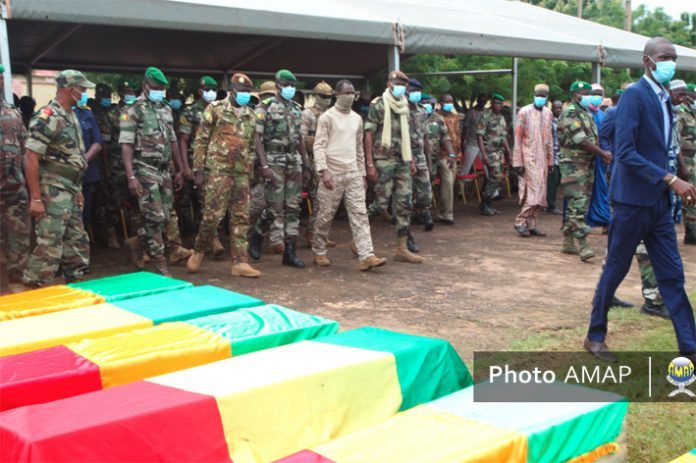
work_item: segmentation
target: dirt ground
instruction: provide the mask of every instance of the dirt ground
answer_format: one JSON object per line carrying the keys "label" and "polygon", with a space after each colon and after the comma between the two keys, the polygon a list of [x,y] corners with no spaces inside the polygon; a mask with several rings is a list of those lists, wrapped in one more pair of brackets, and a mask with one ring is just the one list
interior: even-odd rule
{"label": "dirt ground", "polygon": [[[172,276],[192,281],[195,285],[212,284],[258,297],[268,302],[338,320],[344,330],[367,325],[449,339],[469,365],[475,350],[505,350],[513,342],[531,335],[586,325],[606,243],[606,236],[592,234],[590,241],[598,256],[589,263],[583,263],[575,256],[561,255],[560,217],[542,212],[540,226],[549,236],[521,239],[513,229],[514,217],[518,209],[515,199],[505,199],[494,204],[502,213],[493,217],[480,216],[475,201],[455,204],[456,226],[437,225],[432,232],[424,232],[422,225],[413,225],[414,236],[426,261],[420,265],[393,262],[394,226],[377,219],[371,227],[376,255],[390,258],[386,266],[367,272],[357,271],[357,259],[350,251],[351,234],[346,218],[336,220],[330,236],[339,244],[328,251],[332,266],[320,269],[311,263],[312,251],[304,245],[299,254],[307,265],[306,269],[292,269],[281,265],[281,256],[266,254],[254,266],[264,273],[259,280],[242,279],[229,276],[230,263],[227,257],[218,261],[209,255],[198,274],[189,275],[184,265],[171,266]],[[132,271],[125,253],[94,247],[92,260],[93,278]],[[642,302],[638,269],[635,263],[616,295],[639,306]],[[696,291],[696,247],[680,246],[684,261],[688,292]],[[567,346],[568,350],[581,348],[579,338],[577,344]],[[678,232],[681,241],[683,229],[680,225]],[[185,244],[191,245],[192,238],[187,238]]]}

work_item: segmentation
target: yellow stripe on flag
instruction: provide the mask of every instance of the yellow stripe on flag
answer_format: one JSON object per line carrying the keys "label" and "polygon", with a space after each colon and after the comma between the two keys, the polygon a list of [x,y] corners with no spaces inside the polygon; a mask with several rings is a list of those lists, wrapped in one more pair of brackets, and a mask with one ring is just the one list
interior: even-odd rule
{"label": "yellow stripe on flag", "polygon": [[62,285],[57,285],[33,290],[25,291],[20,293],[0,296],[0,321],[10,320],[93,305],[103,303],[104,299],[100,296],[90,292]]}

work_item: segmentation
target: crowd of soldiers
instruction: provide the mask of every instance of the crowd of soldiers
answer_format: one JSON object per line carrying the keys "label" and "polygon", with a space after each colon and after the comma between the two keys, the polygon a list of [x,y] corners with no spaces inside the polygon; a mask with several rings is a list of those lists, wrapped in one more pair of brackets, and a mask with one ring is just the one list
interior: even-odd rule
{"label": "crowd of soldiers", "polygon": [[[147,68],[140,88],[125,80],[117,86],[119,101],[112,104],[112,89],[106,84],[94,85],[80,71],[68,70],[58,73],[56,97],[34,115],[27,130],[18,111],[3,99],[0,116],[2,136],[2,264],[8,280],[22,289],[49,285],[59,273],[67,282],[79,279],[89,271],[90,241],[101,240],[111,249],[126,248],[135,268],[142,269],[149,262],[158,273],[169,276],[168,265],[185,262],[190,273],[198,271],[208,250],[218,257],[226,253],[218,229],[227,215],[232,276],[260,277],[249,261],[260,259],[265,238],[272,253],[282,254],[282,264],[298,269],[306,266],[297,254],[303,194],[310,206],[305,237],[312,248],[316,266],[331,265],[326,249],[334,244],[328,237],[332,218],[342,200],[348,212],[360,271],[384,265],[387,261],[374,255],[367,217],[383,217],[395,224],[395,262],[423,263],[411,231],[412,219],[417,218],[429,232],[436,222],[453,226],[455,183],[472,172],[485,178],[479,210],[484,216],[496,215],[493,200],[500,196],[502,179],[511,174],[534,181],[526,164],[511,159],[517,140],[501,94],[479,95],[472,108],[460,107],[452,95],[429,96],[420,82],[399,71],[390,71],[385,92],[371,100],[356,92],[351,81],[340,80],[333,89],[326,81],[316,84],[304,109],[296,100],[297,79],[289,69],[276,72],[274,81],[263,82],[256,94],[253,81],[241,72],[232,76],[227,93],[221,96],[217,80],[202,76],[193,103],[184,106],[185,99],[158,68]],[[541,114],[553,113],[553,141],[545,140],[549,155],[542,165],[543,198],[525,208],[514,225],[520,236],[544,236],[532,217],[540,207],[557,215],[555,187],[561,182],[567,204],[562,227],[564,238],[562,252],[579,255],[583,261],[595,256],[585,240],[590,228],[585,222],[593,166],[598,160],[611,163],[611,149],[600,147],[598,129],[589,111],[594,86],[578,80],[569,89],[570,101],[565,108],[557,101],[548,110],[548,86],[536,86],[534,104]],[[696,99],[694,85],[672,85],[672,97],[678,119],[675,135],[674,171],[696,183]],[[696,244],[696,210],[692,204],[685,209],[686,244]],[[191,251],[182,245],[182,233],[197,232]],[[34,219],[35,247],[30,249],[30,215]],[[87,110],[88,90],[95,87],[91,108]],[[477,158],[484,166],[482,173],[475,167]],[[98,173],[85,175],[93,164]]]}

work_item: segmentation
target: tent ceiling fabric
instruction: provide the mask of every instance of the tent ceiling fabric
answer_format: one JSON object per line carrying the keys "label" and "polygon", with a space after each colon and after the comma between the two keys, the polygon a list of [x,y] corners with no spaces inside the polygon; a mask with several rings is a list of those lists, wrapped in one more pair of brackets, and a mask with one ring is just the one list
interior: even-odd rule
{"label": "tent ceiling fabric", "polygon": [[[400,45],[405,54],[434,53],[510,56],[596,62],[613,67],[640,67],[645,37],[516,1],[504,0],[298,0],[264,0],[257,3],[237,0],[12,0],[12,18],[8,23],[10,53],[16,72],[31,67],[134,70],[153,64],[180,72],[219,72],[240,70],[268,73],[285,66],[299,73],[328,73],[338,75],[366,75],[385,68],[389,46]],[[696,50],[678,46],[679,69],[696,71]]]}

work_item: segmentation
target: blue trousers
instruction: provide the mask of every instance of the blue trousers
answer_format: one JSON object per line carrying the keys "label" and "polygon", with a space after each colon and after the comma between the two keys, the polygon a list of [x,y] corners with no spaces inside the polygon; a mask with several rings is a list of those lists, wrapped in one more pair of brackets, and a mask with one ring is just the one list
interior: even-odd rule
{"label": "blue trousers", "polygon": [[588,334],[589,340],[602,343],[606,336],[609,310],[615,291],[625,277],[629,269],[638,244],[643,239],[654,269],[658,286],[671,317],[681,355],[696,352],[696,329],[693,311],[684,288],[684,274],[682,261],[678,251],[675,226],[672,218],[669,197],[666,192],[653,207],[639,207],[614,202],[614,213],[609,229],[607,259],[596,289]]}

